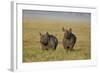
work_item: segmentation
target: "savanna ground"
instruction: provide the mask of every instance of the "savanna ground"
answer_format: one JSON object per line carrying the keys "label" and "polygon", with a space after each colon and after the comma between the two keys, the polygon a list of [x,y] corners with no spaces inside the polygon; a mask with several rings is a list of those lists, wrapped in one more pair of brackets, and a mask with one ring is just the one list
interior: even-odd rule
{"label": "savanna ground", "polygon": [[[24,20],[23,23],[23,62],[31,62],[48,61],[55,61],[72,60],[86,60],[91,58],[91,47],[90,42],[91,44],[90,37],[91,34],[90,33],[91,27],[89,22],[75,22],[65,21],[67,22],[56,21],[40,20]],[[39,43],[40,37],[39,32],[43,33],[43,34],[47,31],[51,34],[55,35],[58,39],[59,43],[57,48],[56,51],[49,50],[47,51],[43,51],[41,48],[40,41]],[[77,41],[74,47],[74,51],[70,52],[66,52],[63,47],[62,44],[62,40],[63,36],[62,27],[68,28],[71,27],[73,32],[77,37]]]}

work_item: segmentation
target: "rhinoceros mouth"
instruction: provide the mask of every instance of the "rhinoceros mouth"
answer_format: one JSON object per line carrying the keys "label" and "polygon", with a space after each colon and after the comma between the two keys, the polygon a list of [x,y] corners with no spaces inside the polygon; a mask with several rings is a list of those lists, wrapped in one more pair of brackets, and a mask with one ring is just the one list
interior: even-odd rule
{"label": "rhinoceros mouth", "polygon": [[69,48],[69,46],[66,47]]}

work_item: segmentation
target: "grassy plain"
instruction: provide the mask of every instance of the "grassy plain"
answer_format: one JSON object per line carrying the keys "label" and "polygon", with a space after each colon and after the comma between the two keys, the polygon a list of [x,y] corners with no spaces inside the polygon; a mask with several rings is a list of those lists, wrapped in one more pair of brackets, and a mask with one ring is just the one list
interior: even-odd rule
{"label": "grassy plain", "polygon": [[[23,62],[31,62],[48,61],[54,61],[71,60],[83,60],[90,59],[91,57],[91,42],[90,38],[91,32],[90,33],[91,27],[89,22],[80,22],[82,21],[78,22],[64,21],[63,21],[41,20],[27,20],[27,19],[23,21]],[[39,40],[40,40],[40,37],[39,32],[44,33],[46,32],[47,31],[51,34],[55,35],[58,39],[59,43],[57,48],[56,51],[49,50],[47,51],[42,51]],[[71,27],[73,32],[77,37],[77,41],[74,47],[75,50],[71,52],[66,52],[63,47],[62,44],[62,40],[63,36],[62,27],[68,28]]]}

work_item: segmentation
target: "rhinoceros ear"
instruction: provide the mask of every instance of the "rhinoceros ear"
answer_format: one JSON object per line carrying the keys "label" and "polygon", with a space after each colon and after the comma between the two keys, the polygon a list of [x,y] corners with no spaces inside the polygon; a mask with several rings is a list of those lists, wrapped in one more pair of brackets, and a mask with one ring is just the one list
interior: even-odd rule
{"label": "rhinoceros ear", "polygon": [[42,36],[41,32],[39,32],[40,36]]}
{"label": "rhinoceros ear", "polygon": [[69,32],[72,32],[72,28],[69,28]]}
{"label": "rhinoceros ear", "polygon": [[46,31],[46,35],[49,35],[48,31],[47,33]]}
{"label": "rhinoceros ear", "polygon": [[64,26],[62,29],[63,33],[65,30]]}

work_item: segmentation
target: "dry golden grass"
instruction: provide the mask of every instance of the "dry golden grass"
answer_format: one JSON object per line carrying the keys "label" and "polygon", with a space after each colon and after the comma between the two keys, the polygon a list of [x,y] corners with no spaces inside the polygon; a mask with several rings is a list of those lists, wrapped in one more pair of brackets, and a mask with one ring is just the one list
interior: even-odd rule
{"label": "dry golden grass", "polygon": [[[86,22],[70,22],[66,21],[66,22],[57,21],[41,20],[24,20],[23,23],[23,48],[24,46],[23,51],[23,62],[30,62],[47,61],[56,61],[61,60],[59,61],[64,60],[83,60],[90,59],[91,57],[91,47],[90,42],[91,44],[90,37],[90,29],[91,31],[90,23]],[[50,51],[42,51],[41,47],[40,46],[40,42],[39,44],[40,37],[39,32],[44,33],[48,31],[51,34],[55,35],[58,39],[59,43],[57,48],[56,51],[48,50]],[[63,49],[62,42],[61,44],[63,36],[62,27],[68,28],[71,27],[73,32],[75,33],[77,37],[77,41],[74,48],[76,50],[72,52],[67,52]]]}

